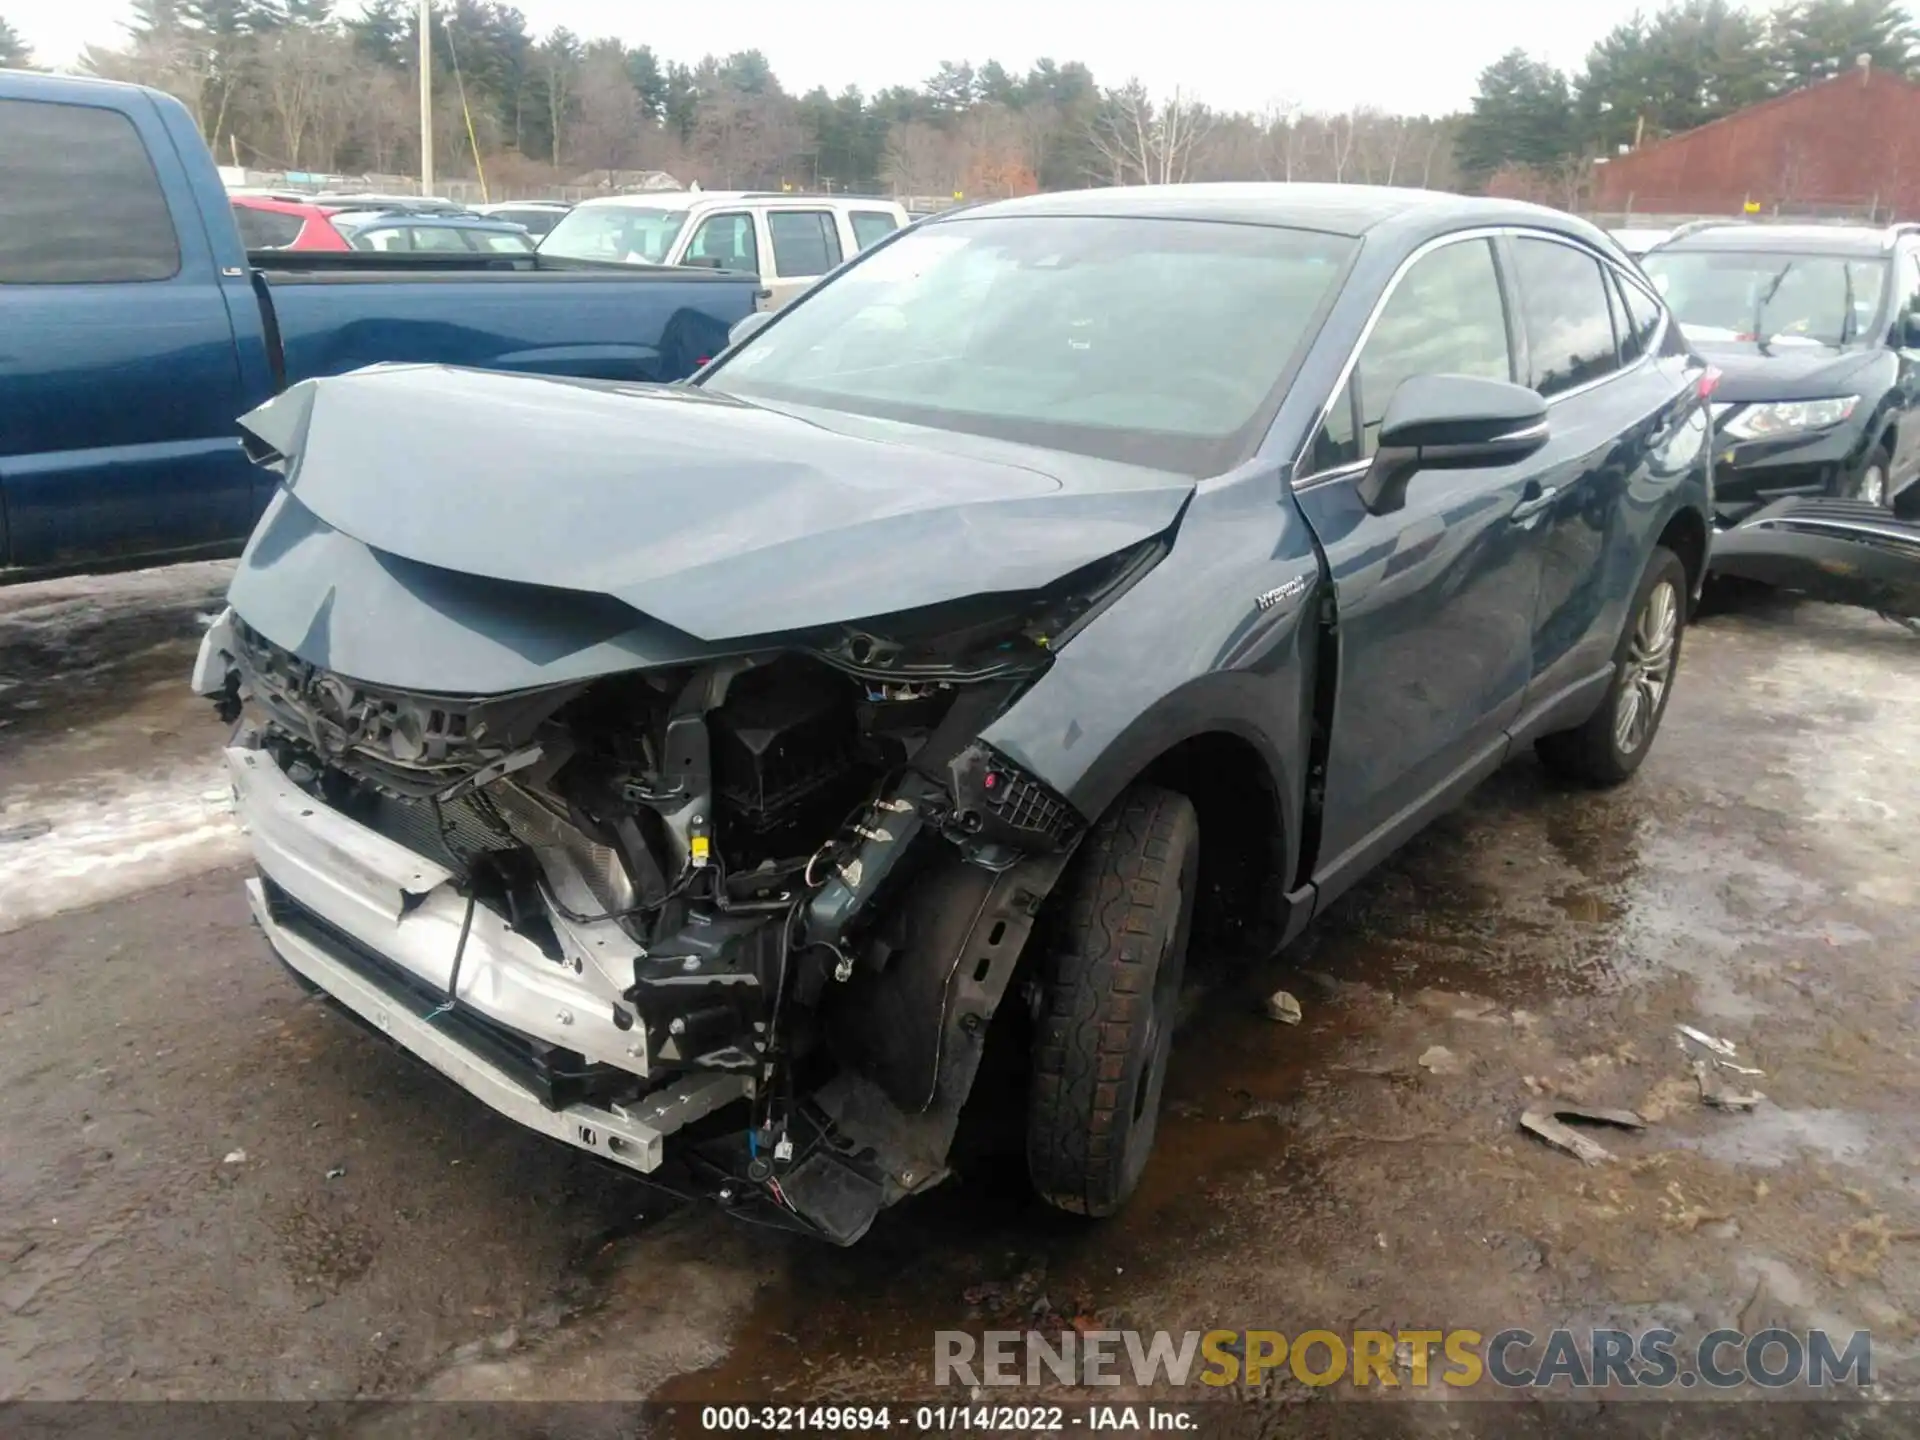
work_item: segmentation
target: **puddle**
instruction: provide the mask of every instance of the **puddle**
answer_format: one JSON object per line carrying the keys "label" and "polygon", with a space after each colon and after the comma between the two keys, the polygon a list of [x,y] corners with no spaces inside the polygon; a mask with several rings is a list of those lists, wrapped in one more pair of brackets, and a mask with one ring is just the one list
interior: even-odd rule
{"label": "puddle", "polygon": [[1674,1143],[1722,1163],[1752,1169],[1775,1169],[1813,1157],[1852,1166],[1865,1165],[1877,1146],[1889,1143],[1883,1122],[1838,1109],[1787,1109],[1765,1104],[1736,1121],[1689,1137],[1676,1137]]}

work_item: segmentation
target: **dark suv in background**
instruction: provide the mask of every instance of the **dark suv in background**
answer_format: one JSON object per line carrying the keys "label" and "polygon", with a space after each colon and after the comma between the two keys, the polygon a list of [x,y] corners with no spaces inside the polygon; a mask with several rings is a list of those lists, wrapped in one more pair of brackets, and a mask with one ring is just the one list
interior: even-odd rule
{"label": "dark suv in background", "polygon": [[1818,495],[1854,499],[1891,511],[1907,495],[1920,465],[1920,424],[1914,419],[1920,346],[1920,224],[1881,228],[1816,224],[1787,225],[1731,221],[1685,225],[1642,257],[1642,266],[1673,311],[1692,346],[1722,372],[1714,395],[1717,451],[1714,475],[1717,520],[1733,524],[1786,497]]}

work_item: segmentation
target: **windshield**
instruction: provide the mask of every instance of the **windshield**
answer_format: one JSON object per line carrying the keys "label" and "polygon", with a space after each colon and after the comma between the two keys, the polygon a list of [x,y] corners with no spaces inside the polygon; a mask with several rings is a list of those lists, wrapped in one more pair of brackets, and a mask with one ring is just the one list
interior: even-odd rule
{"label": "windshield", "polygon": [[1347,237],[1259,226],[1161,219],[1030,216],[959,220],[910,231],[864,258],[790,310],[702,383],[740,398],[842,410],[1199,474],[1218,473],[1240,460],[1355,246]]}
{"label": "windshield", "polygon": [[618,206],[584,206],[566,213],[538,244],[541,254],[573,259],[654,264],[662,263],[686,220],[685,210],[647,209]]}
{"label": "windshield", "polygon": [[1783,252],[1655,252],[1641,263],[1692,340],[1842,346],[1860,343],[1872,327],[1886,281],[1885,260]]}

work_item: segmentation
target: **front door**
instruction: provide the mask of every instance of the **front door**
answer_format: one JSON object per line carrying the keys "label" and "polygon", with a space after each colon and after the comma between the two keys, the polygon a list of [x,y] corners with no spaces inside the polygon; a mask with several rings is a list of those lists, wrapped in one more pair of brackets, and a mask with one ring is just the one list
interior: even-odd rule
{"label": "front door", "polygon": [[1314,879],[1326,901],[1459,791],[1499,764],[1505,749],[1504,728],[1517,713],[1530,676],[1532,627],[1539,575],[1538,535],[1524,521],[1542,488],[1532,460],[1493,467],[1423,471],[1412,478],[1401,510],[1370,515],[1356,494],[1390,398],[1401,381],[1420,374],[1461,374],[1506,379],[1520,378],[1493,243],[1485,237],[1453,240],[1415,260],[1396,284],[1296,482],[1298,503],[1319,540],[1333,578],[1336,674]]}

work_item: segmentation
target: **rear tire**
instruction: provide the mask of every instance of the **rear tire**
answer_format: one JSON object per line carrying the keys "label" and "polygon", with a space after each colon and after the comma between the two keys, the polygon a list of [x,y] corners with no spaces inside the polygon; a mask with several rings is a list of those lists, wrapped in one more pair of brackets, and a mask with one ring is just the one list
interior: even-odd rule
{"label": "rear tire", "polygon": [[1677,675],[1687,607],[1688,580],[1683,563],[1671,551],[1657,546],[1633,600],[1614,657],[1614,676],[1602,702],[1582,726],[1539,738],[1535,749],[1545,768],[1559,777],[1590,785],[1610,786],[1622,783],[1639,768],[1656,736]]}
{"label": "rear tire", "polygon": [[1044,994],[1033,1054],[1027,1125],[1028,1170],[1035,1189],[1050,1205],[1072,1213],[1101,1217],[1116,1212],[1136,1188],[1154,1141],[1196,896],[1199,852],[1198,817],[1186,796],[1151,785],[1135,785],[1123,794],[1087,837],[1070,870],[1063,924],[1045,961]]}

